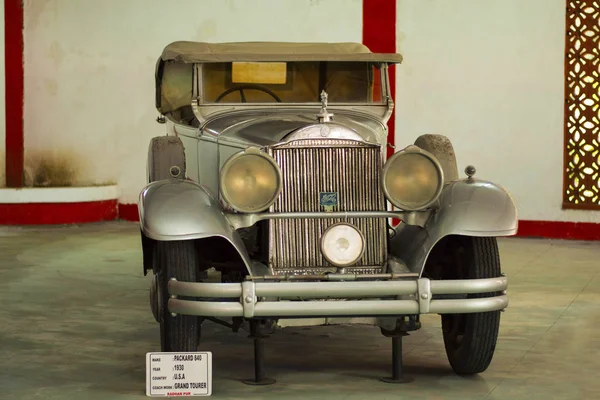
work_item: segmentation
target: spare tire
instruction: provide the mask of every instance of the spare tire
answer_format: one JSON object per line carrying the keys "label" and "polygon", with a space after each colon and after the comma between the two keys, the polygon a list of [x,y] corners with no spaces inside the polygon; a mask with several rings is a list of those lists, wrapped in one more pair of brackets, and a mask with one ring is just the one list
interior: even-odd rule
{"label": "spare tire", "polygon": [[418,137],[414,144],[420,148],[434,155],[439,162],[442,168],[444,176],[444,183],[452,182],[459,179],[456,158],[454,150],[451,141],[445,136],[437,134],[426,134]]}
{"label": "spare tire", "polygon": [[177,178],[184,179],[186,175],[186,167],[184,146],[180,138],[173,136],[162,136],[151,139],[148,152],[148,160],[147,167],[148,183],[171,178]]}

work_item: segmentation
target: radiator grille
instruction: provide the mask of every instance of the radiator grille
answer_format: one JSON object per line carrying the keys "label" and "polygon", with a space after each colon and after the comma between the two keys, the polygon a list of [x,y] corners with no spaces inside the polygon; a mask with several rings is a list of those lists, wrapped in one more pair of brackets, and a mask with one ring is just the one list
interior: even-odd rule
{"label": "radiator grille", "polygon": [[[283,177],[283,189],[279,198],[271,208],[271,212],[313,212],[326,211],[319,205],[319,192],[338,192],[338,206],[329,211],[368,211],[385,210],[385,201],[380,186],[380,175],[382,167],[382,158],[380,145],[366,145],[357,141],[326,139],[310,139],[297,141],[271,149],[272,155],[281,168]],[[270,266],[276,270],[293,270],[299,273],[304,269],[312,269],[333,268],[322,256],[320,248],[320,240],[324,231],[334,223],[345,222],[355,225],[364,235],[366,242],[365,254],[353,267],[370,267],[381,267],[385,261],[387,252],[387,227],[386,218],[359,218],[337,219],[327,219],[300,219],[270,220]]]}

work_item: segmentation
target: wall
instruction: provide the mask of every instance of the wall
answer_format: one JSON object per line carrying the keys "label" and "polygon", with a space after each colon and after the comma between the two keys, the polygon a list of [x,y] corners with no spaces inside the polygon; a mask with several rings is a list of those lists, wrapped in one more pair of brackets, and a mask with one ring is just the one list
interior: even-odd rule
{"label": "wall", "polygon": [[0,111],[0,187],[5,187],[5,112],[5,85],[4,62],[4,45],[5,41],[4,26],[4,3],[3,0],[0,4],[0,67]]}
{"label": "wall", "polygon": [[[64,0],[25,0],[25,127],[26,175],[28,182],[55,180],[81,185],[116,182],[122,187],[122,203],[135,203],[144,181],[146,149],[149,138],[163,133],[163,127],[155,123],[153,74],[155,61],[163,47],[173,40],[228,41],[268,40],[295,41],[361,41],[362,19],[362,0],[181,0],[169,2],[168,9],[161,0],[105,0],[101,2]],[[397,0],[397,47],[406,59],[397,69],[396,143],[399,147],[412,143],[419,134],[440,132],[453,139],[461,171],[467,163],[476,165],[479,177],[502,183],[512,194],[520,209],[520,219],[600,222],[600,212],[562,210],[564,0]]]}
{"label": "wall", "polygon": [[500,183],[511,192],[519,208],[519,219],[536,220],[600,222],[600,212],[562,210],[563,110],[565,0],[423,0],[398,0],[397,50],[404,55],[405,61],[397,70],[397,91],[396,144],[402,146],[409,144],[419,135],[425,133],[442,133],[452,138],[458,158],[460,172],[468,163],[477,166],[477,176]]}
{"label": "wall", "polygon": [[26,180],[44,181],[51,177],[78,185],[118,182],[122,189],[121,203],[136,203],[139,193],[145,182],[145,167],[148,143],[150,138],[164,133],[164,127],[153,122],[157,115],[154,105],[154,69],[156,60],[166,44],[178,40],[213,41],[361,41],[361,0],[249,0],[245,1],[221,0],[182,0],[166,2],[159,0],[114,0],[92,1],[52,0],[25,0],[24,32],[25,48],[25,156]]}

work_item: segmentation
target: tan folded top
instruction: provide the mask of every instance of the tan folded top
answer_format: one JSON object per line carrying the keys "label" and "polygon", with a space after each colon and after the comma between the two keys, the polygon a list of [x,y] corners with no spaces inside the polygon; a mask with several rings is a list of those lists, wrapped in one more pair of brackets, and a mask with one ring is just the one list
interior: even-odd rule
{"label": "tan folded top", "polygon": [[257,42],[215,43],[178,41],[168,45],[164,50],[161,57],[163,61],[173,61],[185,63],[260,61],[343,61],[399,63],[403,60],[401,54],[391,53],[371,53],[367,47],[358,43],[303,43],[281,42]]}

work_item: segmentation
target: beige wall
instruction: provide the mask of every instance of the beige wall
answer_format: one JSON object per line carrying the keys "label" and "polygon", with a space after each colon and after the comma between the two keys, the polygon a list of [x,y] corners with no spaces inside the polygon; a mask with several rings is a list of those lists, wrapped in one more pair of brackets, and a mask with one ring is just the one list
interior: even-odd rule
{"label": "beige wall", "polygon": [[136,203],[139,193],[145,182],[147,147],[150,138],[164,133],[164,127],[153,122],[157,115],[154,105],[154,69],[156,60],[166,44],[178,40],[215,41],[362,41],[362,0],[174,0],[167,2],[160,0],[104,0],[100,1],[68,0],[25,0],[25,123],[26,173],[29,180],[53,176],[79,185],[117,182],[122,188],[122,203]]}
{"label": "beige wall", "polygon": [[520,219],[535,220],[600,221],[600,212],[562,210],[563,116],[563,77],[565,17],[565,0],[425,0],[398,0],[397,47],[406,59],[397,71],[397,104],[396,139],[398,144],[407,145],[422,133],[444,133],[452,139],[457,153],[460,172],[468,164],[476,165],[479,176],[502,184],[511,192],[518,206]]}
{"label": "beige wall", "polygon": [[[67,0],[25,0],[25,143],[28,180],[48,176],[78,184],[118,183],[122,189],[122,203],[134,203],[144,182],[146,150],[150,138],[163,133],[164,127],[155,123],[153,71],[156,59],[164,45],[174,40],[227,41],[269,40],[294,41],[362,41],[362,0],[179,0],[167,2],[156,0],[105,0],[101,1]],[[422,133],[442,132],[453,139],[461,171],[467,163],[478,167],[478,176],[501,183],[512,193],[518,205],[521,219],[586,221],[600,222],[600,212],[561,210],[562,183],[564,0],[398,0],[397,47],[406,59],[397,70],[396,142],[401,146],[411,143]]]}

